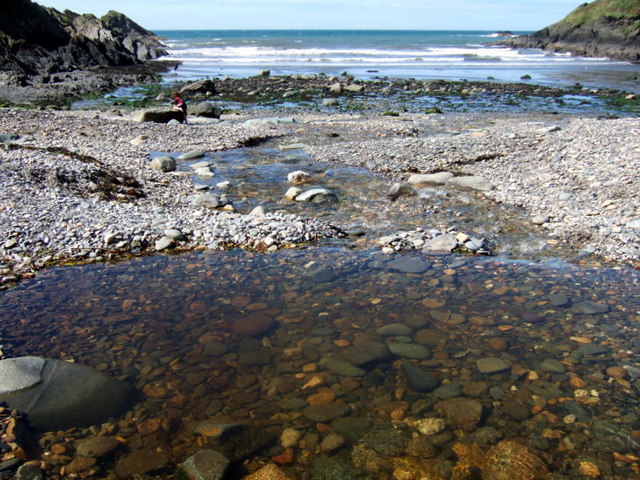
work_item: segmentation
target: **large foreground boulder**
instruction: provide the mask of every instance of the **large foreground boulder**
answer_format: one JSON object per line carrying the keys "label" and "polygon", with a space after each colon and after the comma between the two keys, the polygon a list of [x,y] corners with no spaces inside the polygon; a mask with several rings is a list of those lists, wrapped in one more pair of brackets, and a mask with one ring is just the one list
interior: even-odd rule
{"label": "large foreground boulder", "polygon": [[190,113],[196,116],[219,119],[222,113],[221,109],[211,102],[203,101],[195,104]]}
{"label": "large foreground boulder", "polygon": [[0,402],[5,402],[12,408],[27,413],[31,425],[34,429],[42,431],[65,429],[77,426],[85,426],[100,423],[123,412],[133,398],[134,389],[126,384],[89,367],[52,359],[30,356],[0,360]]}

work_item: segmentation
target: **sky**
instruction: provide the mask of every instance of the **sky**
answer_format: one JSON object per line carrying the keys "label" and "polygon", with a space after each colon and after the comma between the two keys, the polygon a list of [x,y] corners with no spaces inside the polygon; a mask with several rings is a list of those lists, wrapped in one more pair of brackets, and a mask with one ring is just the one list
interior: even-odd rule
{"label": "sky", "polygon": [[53,7],[59,10],[68,9],[78,13],[91,13],[102,17],[109,9],[123,13],[145,28],[152,30],[209,29],[367,29],[448,30],[498,30],[529,31],[538,30],[563,18],[584,1],[576,0],[398,0],[391,1],[375,0],[185,0],[181,2],[174,0],[33,0],[41,5]]}

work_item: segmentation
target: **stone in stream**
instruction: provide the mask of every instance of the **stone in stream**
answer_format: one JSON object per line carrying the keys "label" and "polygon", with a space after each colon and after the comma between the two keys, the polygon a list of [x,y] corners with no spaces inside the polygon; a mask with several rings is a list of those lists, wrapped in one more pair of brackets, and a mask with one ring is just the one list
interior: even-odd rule
{"label": "stone in stream", "polygon": [[463,176],[459,177],[454,177],[447,180],[446,185],[451,186],[467,188],[480,191],[488,191],[493,190],[494,186],[486,179],[480,176]]}
{"label": "stone in stream", "polygon": [[327,98],[322,100],[322,105],[326,107],[334,106],[338,105],[338,100],[334,98]]}
{"label": "stone in stream", "polygon": [[417,273],[415,274],[423,273],[431,268],[431,265],[422,259],[417,257],[407,256],[402,256],[398,258],[389,262],[388,266],[390,269],[398,271],[402,273]]}
{"label": "stone in stream", "polygon": [[567,307],[571,306],[571,302],[570,298],[564,295],[560,294],[550,294],[548,297],[549,302],[552,306],[559,307]]}
{"label": "stone in stream", "polygon": [[81,440],[76,443],[76,454],[80,456],[99,458],[107,455],[117,448],[120,444],[115,436],[93,436]]}
{"label": "stone in stream", "polygon": [[422,249],[427,252],[442,253],[450,253],[457,248],[458,244],[457,236],[453,234],[443,234],[437,236],[428,242]]}
{"label": "stone in stream", "polygon": [[376,333],[382,336],[411,336],[414,332],[413,328],[403,323],[393,323],[379,327],[376,331]]}
{"label": "stone in stream", "polygon": [[311,177],[308,173],[303,171],[299,170],[288,173],[287,178],[288,182],[294,184],[302,184],[306,183],[310,181]]}
{"label": "stone in stream", "polygon": [[116,464],[115,471],[116,475],[120,478],[129,479],[139,475],[143,475],[163,468],[169,461],[168,457],[163,453],[156,450],[145,449],[135,450],[127,456],[120,458]]}
{"label": "stone in stream", "polygon": [[526,446],[511,440],[508,440],[500,442],[489,449],[485,456],[481,466],[482,480],[512,480],[519,479],[536,480],[546,478],[549,472],[545,463],[539,455],[532,449]]}
{"label": "stone in stream", "polygon": [[403,363],[401,367],[402,371],[404,374],[410,387],[417,392],[428,393],[436,389],[441,383],[440,379],[429,373],[417,366],[407,363]]}
{"label": "stone in stream", "polygon": [[231,325],[231,330],[237,333],[250,336],[255,336],[257,337],[265,335],[276,323],[272,317],[260,312],[255,312],[246,316],[234,320]]}
{"label": "stone in stream", "polygon": [[244,478],[244,480],[294,480],[276,465],[271,463],[265,465],[256,471]]}
{"label": "stone in stream", "polygon": [[121,413],[128,405],[133,396],[133,389],[128,385],[89,367],[57,360],[37,357],[19,357],[0,360],[0,401],[8,404],[10,408],[25,412],[29,415],[30,425],[37,430],[55,430],[95,424],[102,422]]}
{"label": "stone in stream", "polygon": [[308,147],[308,145],[303,143],[296,143],[292,144],[282,145],[279,147],[281,151],[300,150],[301,150]]}
{"label": "stone in stream", "polygon": [[417,196],[417,192],[411,185],[400,183],[394,183],[388,192],[386,196],[393,200],[394,200],[403,196]]}
{"label": "stone in stream", "polygon": [[156,170],[163,172],[168,172],[175,171],[177,167],[176,166],[176,161],[172,157],[166,156],[160,156],[153,158],[149,166]]}
{"label": "stone in stream", "polygon": [[287,190],[287,191],[284,196],[288,200],[292,201],[296,199],[302,192],[302,189],[301,189],[297,187],[292,187]]}
{"label": "stone in stream", "polygon": [[337,198],[335,194],[331,191],[325,188],[314,188],[309,190],[304,191],[295,197],[295,200],[299,202],[307,202],[320,203],[326,201],[335,201]]}
{"label": "stone in stream", "polygon": [[197,424],[195,428],[195,432],[205,437],[210,448],[224,455],[231,463],[247,457],[263,447],[267,444],[271,443],[275,440],[266,429],[246,423],[236,422],[237,423],[230,422],[228,417],[224,417],[219,420],[216,418],[205,420]]}
{"label": "stone in stream", "polygon": [[428,418],[417,420],[413,423],[415,427],[421,434],[429,436],[437,434],[441,432],[445,429],[446,425],[445,421],[440,418],[435,418],[431,417],[433,418]]}
{"label": "stone in stream", "polygon": [[431,350],[426,347],[422,345],[415,344],[409,343],[389,343],[388,346],[390,352],[394,355],[405,358],[418,359],[418,360],[431,358]]}
{"label": "stone in stream", "polygon": [[0,142],[3,143],[9,143],[17,140],[21,137],[20,136],[16,134],[0,134]]}
{"label": "stone in stream", "polygon": [[198,451],[183,462],[179,467],[177,471],[178,476],[190,480],[221,480],[224,476],[227,467],[230,462],[222,453],[209,449],[203,449]]}
{"label": "stone in stream", "polygon": [[503,372],[510,369],[512,367],[500,358],[494,357],[486,357],[476,361],[476,364],[481,373],[490,375],[491,374]]}
{"label": "stone in stream", "polygon": [[434,405],[434,411],[445,418],[446,422],[454,428],[458,428],[467,431],[472,431],[476,429],[481,421],[483,410],[482,404],[476,400],[464,398],[454,398],[441,401]]}
{"label": "stone in stream", "polygon": [[383,342],[368,341],[362,342],[345,349],[342,355],[351,364],[358,366],[369,364],[383,360],[389,357],[389,351],[386,345]]}
{"label": "stone in stream", "polygon": [[191,160],[200,158],[205,156],[206,152],[199,150],[195,149],[197,150],[192,150],[181,155],[177,157],[177,160]]}
{"label": "stone in stream", "polygon": [[307,418],[315,422],[325,423],[338,418],[344,417],[349,411],[349,407],[345,405],[337,403],[332,403],[327,405],[311,405],[305,408],[302,413]]}
{"label": "stone in stream", "polygon": [[567,369],[565,365],[559,361],[554,359],[545,359],[540,365],[541,370],[548,373],[566,373]]}
{"label": "stone in stream", "polygon": [[606,313],[610,311],[609,305],[599,303],[592,301],[583,301],[585,302],[576,303],[573,307],[574,310],[580,313],[590,315],[596,315]]}
{"label": "stone in stream", "polygon": [[341,358],[332,356],[324,358],[319,362],[319,366],[337,375],[351,377],[361,377],[365,375],[366,371]]}

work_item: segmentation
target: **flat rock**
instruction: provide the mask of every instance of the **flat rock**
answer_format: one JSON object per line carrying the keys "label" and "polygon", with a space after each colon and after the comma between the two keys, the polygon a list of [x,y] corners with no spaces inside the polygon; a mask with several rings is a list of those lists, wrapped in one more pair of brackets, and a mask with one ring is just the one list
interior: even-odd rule
{"label": "flat rock", "polygon": [[510,369],[512,367],[503,360],[499,358],[493,357],[486,357],[476,361],[476,364],[481,373],[486,374],[490,374],[499,373]]}
{"label": "flat rock", "polygon": [[431,252],[440,253],[450,253],[458,247],[458,241],[456,235],[450,234],[443,234],[435,237],[428,242],[423,248],[423,250]]}
{"label": "flat rock", "polygon": [[350,347],[346,348],[343,354],[344,358],[350,363],[358,366],[376,362],[386,359],[389,355],[388,347],[383,342],[367,341],[368,342],[363,342]]}
{"label": "flat rock", "polygon": [[323,201],[329,198],[335,199],[336,198],[335,194],[331,191],[327,189],[323,188],[315,188],[305,191],[304,191],[295,197],[295,200],[299,202],[316,202]]}
{"label": "flat rock", "polygon": [[540,364],[540,368],[545,372],[550,373],[565,373],[567,369],[565,365],[559,361],[554,359],[546,359]]}
{"label": "flat rock", "polygon": [[439,402],[434,405],[434,410],[440,415],[444,417],[448,424],[455,428],[459,428],[466,431],[471,431],[475,430],[481,421],[483,410],[482,404],[478,400],[463,398],[454,398]]}
{"label": "flat rock", "polygon": [[188,160],[197,159],[205,156],[206,154],[207,153],[201,150],[195,149],[180,155],[176,158],[179,160]]}
{"label": "flat rock", "polygon": [[431,358],[431,350],[426,347],[425,346],[411,343],[389,343],[388,346],[390,352],[394,355],[405,358],[418,359],[426,359]]}
{"label": "flat rock", "polygon": [[119,443],[116,437],[108,436],[94,436],[83,439],[76,443],[76,454],[82,456],[100,458],[110,453],[118,447]]}
{"label": "flat rock", "polygon": [[222,453],[209,449],[203,449],[198,451],[183,462],[178,469],[178,472],[189,480],[221,480],[224,476],[227,467],[230,462]]}
{"label": "flat rock", "polygon": [[599,303],[592,301],[586,301],[578,303],[574,304],[574,309],[579,312],[584,314],[591,315],[596,315],[606,313],[610,311],[610,306],[605,304]]}
{"label": "flat rock", "polygon": [[164,453],[149,449],[142,449],[140,450],[135,450],[130,454],[120,459],[116,464],[115,472],[118,477],[127,479],[139,475],[143,475],[162,468],[168,463],[169,459]]}
{"label": "flat rock", "polygon": [[325,405],[313,405],[306,407],[303,411],[303,415],[307,418],[315,422],[326,423],[338,418],[343,417],[350,411],[348,406],[336,403]]}
{"label": "flat rock", "polygon": [[337,375],[352,377],[360,377],[365,375],[366,371],[354,365],[348,361],[339,357],[332,356],[322,359],[319,363],[320,367],[324,368],[329,371]]}
{"label": "flat rock", "polygon": [[403,363],[401,367],[402,371],[404,374],[410,387],[417,392],[428,393],[437,388],[441,383],[440,379],[417,366],[407,363]]}
{"label": "flat rock", "polygon": [[431,268],[431,265],[422,259],[417,257],[411,256],[402,256],[389,262],[388,265],[389,268],[403,273],[423,273]]}
{"label": "flat rock", "polygon": [[446,184],[451,186],[467,188],[480,191],[488,191],[493,190],[494,186],[488,180],[483,177],[479,176],[462,176],[460,177],[454,177],[447,180]]}
{"label": "flat rock", "polygon": [[414,332],[413,328],[403,323],[392,323],[378,328],[376,331],[379,335],[384,336],[411,336]]}
{"label": "flat rock", "polygon": [[37,430],[57,430],[100,423],[121,413],[128,405],[132,397],[133,389],[127,384],[87,366],[70,363],[58,360],[35,357],[20,357],[11,359],[0,360],[0,384],[3,390],[0,394],[0,402],[5,402],[11,407],[28,414],[31,426]]}
{"label": "flat rock", "polygon": [[275,321],[272,317],[259,312],[256,312],[237,319],[232,323],[231,328],[234,332],[251,336],[262,336],[267,332],[275,325]]}
{"label": "flat rock", "polygon": [[409,177],[407,181],[408,183],[413,185],[428,184],[444,185],[448,180],[454,177],[454,174],[450,172],[440,172],[432,174],[414,174]]}

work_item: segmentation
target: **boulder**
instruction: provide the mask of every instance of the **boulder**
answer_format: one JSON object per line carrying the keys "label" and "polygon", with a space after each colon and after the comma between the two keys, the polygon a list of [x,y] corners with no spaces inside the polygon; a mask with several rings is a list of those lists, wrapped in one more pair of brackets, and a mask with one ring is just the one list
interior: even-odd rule
{"label": "boulder", "polygon": [[39,431],[58,430],[100,423],[123,412],[132,400],[134,389],[127,384],[87,366],[46,358],[27,356],[0,360],[0,402],[5,402],[12,408],[27,413],[32,427]]}
{"label": "boulder", "polygon": [[211,102],[204,101],[195,104],[190,110],[191,114],[196,116],[210,118],[214,118],[219,119],[222,114],[222,110],[213,103]]}
{"label": "boulder", "polygon": [[216,89],[215,84],[212,80],[206,79],[189,83],[180,89],[180,93],[184,95],[187,94],[207,94],[205,93],[216,94]]}
{"label": "boulder", "polygon": [[291,172],[287,175],[287,179],[289,183],[296,184],[303,184],[309,182],[311,178],[309,174],[303,171],[300,170]]}
{"label": "boulder", "polygon": [[230,461],[222,454],[216,451],[209,449],[204,449],[199,451],[185,460],[178,470],[181,475],[189,480],[221,480],[224,476],[225,471]]}
{"label": "boulder", "polygon": [[403,183],[394,183],[387,194],[390,199],[394,200],[403,196],[417,196],[417,192],[411,185]]}
{"label": "boulder", "polygon": [[170,110],[165,108],[161,109],[156,108],[154,109],[146,109],[135,113],[133,117],[134,121],[141,123],[147,122],[160,123],[167,123],[172,120],[180,122],[183,120],[183,116],[181,112]]}
{"label": "boulder", "polygon": [[176,162],[172,157],[166,156],[160,156],[153,159],[150,164],[151,168],[158,170],[162,172],[168,172],[175,171],[177,167]]}

